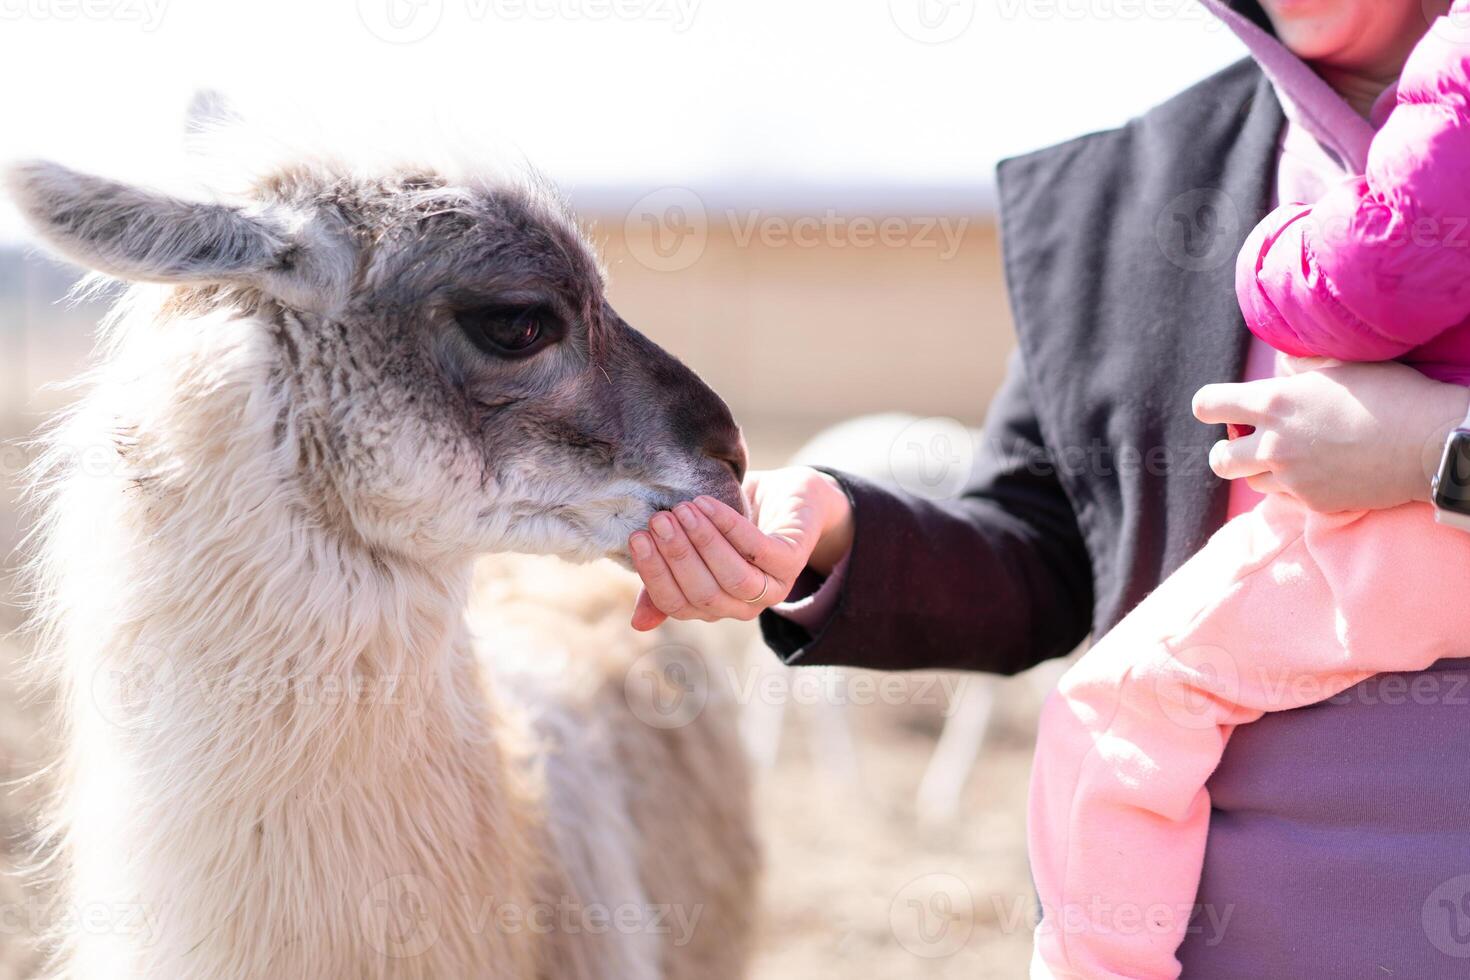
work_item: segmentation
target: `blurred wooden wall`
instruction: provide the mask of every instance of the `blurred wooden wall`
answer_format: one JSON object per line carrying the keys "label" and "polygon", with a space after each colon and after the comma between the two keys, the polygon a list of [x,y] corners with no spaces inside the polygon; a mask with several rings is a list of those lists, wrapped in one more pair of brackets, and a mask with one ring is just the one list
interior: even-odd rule
{"label": "blurred wooden wall", "polygon": [[[887,234],[868,236],[865,225],[829,223],[827,231],[789,215],[759,216],[713,214],[683,255],[666,236],[655,251],[657,227],[615,214],[593,215],[592,227],[604,250],[614,304],[627,321],[684,359],[726,397],[745,429],[758,465],[771,465],[811,433],[830,423],[858,414],[892,410],[978,422],[1001,378],[1014,337],[1002,279],[997,231],[989,214],[903,219],[903,232],[888,218]],[[765,231],[752,233],[752,218],[766,222]]]}

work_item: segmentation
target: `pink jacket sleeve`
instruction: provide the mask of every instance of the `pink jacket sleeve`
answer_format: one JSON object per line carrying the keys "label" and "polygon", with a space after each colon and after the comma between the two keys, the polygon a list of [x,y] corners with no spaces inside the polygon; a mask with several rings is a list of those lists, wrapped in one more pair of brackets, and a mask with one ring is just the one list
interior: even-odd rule
{"label": "pink jacket sleeve", "polygon": [[1237,265],[1237,291],[1248,325],[1257,336],[1288,354],[1362,361],[1398,358],[1470,317],[1470,30],[1455,27],[1470,20],[1470,0],[1455,0],[1453,20],[1441,18],[1414,50],[1401,79],[1397,105],[1371,145],[1366,175],[1346,180],[1315,205],[1288,204],[1268,215],[1249,237]]}

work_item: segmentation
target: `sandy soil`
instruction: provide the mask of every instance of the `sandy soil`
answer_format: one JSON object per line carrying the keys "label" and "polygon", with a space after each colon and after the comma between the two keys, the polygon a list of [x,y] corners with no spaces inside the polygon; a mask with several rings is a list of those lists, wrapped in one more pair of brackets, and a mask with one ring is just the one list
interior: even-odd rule
{"label": "sandy soil", "polygon": [[1025,974],[1033,902],[1024,853],[1024,800],[1037,695],[1024,681],[1005,681],[980,762],[964,796],[962,816],[952,828],[922,831],[915,817],[914,793],[933,746],[933,717],[875,707],[853,709],[861,778],[855,787],[834,780],[791,724],[791,742],[761,787],[760,817],[768,851],[765,930],[755,976],[772,980],[828,977],[923,978],[1014,978]]}

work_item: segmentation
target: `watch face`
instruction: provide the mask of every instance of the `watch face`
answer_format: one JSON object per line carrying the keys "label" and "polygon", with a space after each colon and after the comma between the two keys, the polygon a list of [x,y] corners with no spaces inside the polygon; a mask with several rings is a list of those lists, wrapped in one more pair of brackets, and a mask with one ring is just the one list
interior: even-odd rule
{"label": "watch face", "polygon": [[1435,487],[1435,505],[1441,509],[1462,514],[1470,514],[1470,431],[1458,430],[1449,437]]}

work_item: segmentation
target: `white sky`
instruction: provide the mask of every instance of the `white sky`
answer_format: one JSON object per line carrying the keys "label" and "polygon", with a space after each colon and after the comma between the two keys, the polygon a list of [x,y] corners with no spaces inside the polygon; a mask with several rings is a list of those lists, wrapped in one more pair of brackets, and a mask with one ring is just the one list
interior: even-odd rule
{"label": "white sky", "polygon": [[[1239,43],[1188,0],[251,0],[0,0],[0,158],[39,154],[119,176],[145,173],[178,156],[182,112],[195,88],[208,85],[243,103],[288,104],[377,133],[446,129],[507,139],[586,204],[679,184],[720,200],[802,207],[842,206],[856,196],[900,206],[930,193],[983,195],[996,159],[1123,120],[1242,54]],[[14,214],[0,208],[0,239],[17,235]]]}

